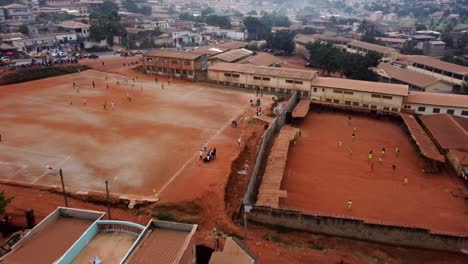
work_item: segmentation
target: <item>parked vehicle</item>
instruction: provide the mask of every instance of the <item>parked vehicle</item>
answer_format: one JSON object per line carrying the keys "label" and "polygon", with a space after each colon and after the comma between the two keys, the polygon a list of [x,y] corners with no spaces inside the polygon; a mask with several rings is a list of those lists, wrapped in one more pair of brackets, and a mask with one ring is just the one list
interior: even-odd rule
{"label": "parked vehicle", "polygon": [[47,58],[47,54],[43,53],[37,53],[33,55],[33,58]]}
{"label": "parked vehicle", "polygon": [[98,59],[99,57],[99,56],[93,53],[88,55],[88,59]]}
{"label": "parked vehicle", "polygon": [[117,50],[117,53],[123,53],[127,52],[127,49],[123,48],[121,48]]}

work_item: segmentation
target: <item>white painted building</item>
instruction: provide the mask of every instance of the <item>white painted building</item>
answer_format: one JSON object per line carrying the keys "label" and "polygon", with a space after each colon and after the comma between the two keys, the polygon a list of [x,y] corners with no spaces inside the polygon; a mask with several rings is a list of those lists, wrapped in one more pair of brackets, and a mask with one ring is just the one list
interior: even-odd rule
{"label": "white painted building", "polygon": [[312,83],[311,100],[340,106],[388,112],[400,112],[402,105],[403,99],[408,93],[408,85],[363,81],[337,78],[317,77]]}
{"label": "white painted building", "polygon": [[446,94],[434,93],[414,92],[410,92],[403,102],[403,109],[408,112],[424,115],[437,114],[441,113],[445,113],[458,116],[468,117],[468,95]]}

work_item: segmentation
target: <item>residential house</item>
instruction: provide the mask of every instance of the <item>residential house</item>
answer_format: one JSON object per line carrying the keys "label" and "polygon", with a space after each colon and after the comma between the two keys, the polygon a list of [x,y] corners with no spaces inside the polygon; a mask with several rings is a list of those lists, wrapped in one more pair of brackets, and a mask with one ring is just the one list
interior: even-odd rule
{"label": "residential house", "polygon": [[26,23],[30,22],[34,22],[36,17],[32,11],[32,8],[25,5],[17,4],[9,4],[11,5],[0,6],[0,9],[3,10],[4,20],[6,23],[21,22]]}
{"label": "residential house", "polygon": [[422,46],[422,47],[424,54],[424,55],[434,57],[439,58],[443,56],[445,52],[446,43],[442,41],[436,40],[438,41],[432,41],[424,42]]}

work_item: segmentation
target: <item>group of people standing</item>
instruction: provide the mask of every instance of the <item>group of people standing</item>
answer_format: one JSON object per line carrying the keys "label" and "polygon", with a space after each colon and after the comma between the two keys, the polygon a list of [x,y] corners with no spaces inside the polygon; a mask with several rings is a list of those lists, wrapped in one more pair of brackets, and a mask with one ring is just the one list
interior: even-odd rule
{"label": "group of people standing", "polygon": [[216,149],[215,147],[209,150],[208,151],[206,156],[204,158],[204,154],[207,150],[208,148],[208,144],[209,143],[205,142],[203,147],[204,148],[199,151],[199,158],[204,162],[208,162],[216,158]]}

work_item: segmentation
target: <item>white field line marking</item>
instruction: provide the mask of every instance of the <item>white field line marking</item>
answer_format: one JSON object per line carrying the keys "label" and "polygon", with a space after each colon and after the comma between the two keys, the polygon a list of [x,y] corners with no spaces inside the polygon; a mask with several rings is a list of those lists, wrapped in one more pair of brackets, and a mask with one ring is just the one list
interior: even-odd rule
{"label": "white field line marking", "polygon": [[15,176],[21,171],[27,168],[29,166],[25,164],[11,163],[13,162],[0,161],[0,165],[10,166],[14,167],[18,167],[17,168],[11,176],[12,177],[7,177],[7,179],[10,179]]}
{"label": "white field line marking", "polygon": [[34,151],[24,149],[10,146],[0,145],[0,148],[5,148],[15,150],[15,151],[27,153],[36,155],[52,157],[62,158],[66,158],[68,157],[57,155],[48,154],[44,152]]}
{"label": "white field line marking", "polygon": [[190,97],[194,94],[202,90],[205,90],[203,89],[205,88],[201,87],[188,93],[181,97],[182,99],[186,99]]}
{"label": "white field line marking", "polygon": [[[59,163],[53,166],[57,168],[57,170],[60,169],[61,166],[71,158],[71,156],[68,156],[65,158]],[[45,172],[34,180],[31,184],[34,184],[44,176],[50,173],[50,171],[47,171]]]}
{"label": "white field line marking", "polygon": [[[188,159],[182,167],[171,177],[169,181],[165,183],[161,189],[154,195],[154,197],[159,198],[159,195],[168,187],[185,168],[185,167],[195,159],[199,157],[198,151],[195,155]],[[211,140],[221,133],[228,125],[231,125],[231,121],[225,122],[224,126],[217,130],[215,134],[211,137],[210,138],[207,142],[211,142]],[[237,116],[240,114],[232,116],[230,120],[231,120]]]}

